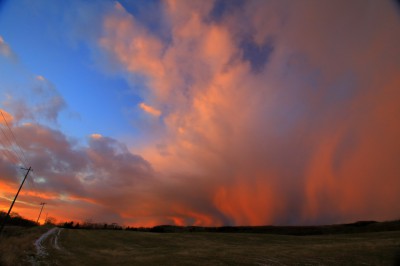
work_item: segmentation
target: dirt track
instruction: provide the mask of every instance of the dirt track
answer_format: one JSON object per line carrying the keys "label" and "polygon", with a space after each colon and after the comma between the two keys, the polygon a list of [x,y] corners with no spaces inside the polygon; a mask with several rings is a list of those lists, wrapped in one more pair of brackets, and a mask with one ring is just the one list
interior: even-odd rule
{"label": "dirt track", "polygon": [[59,242],[60,234],[63,229],[62,228],[54,227],[49,230],[40,236],[34,243],[34,244],[36,248],[36,260],[31,262],[34,265],[39,265],[43,264],[41,261],[46,258],[51,250],[56,250],[61,251],[61,246],[60,248]]}

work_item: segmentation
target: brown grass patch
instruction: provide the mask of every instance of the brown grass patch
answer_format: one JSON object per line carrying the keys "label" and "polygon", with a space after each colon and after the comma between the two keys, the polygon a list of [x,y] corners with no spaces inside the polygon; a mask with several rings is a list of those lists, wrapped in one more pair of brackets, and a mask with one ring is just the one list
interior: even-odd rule
{"label": "brown grass patch", "polygon": [[0,265],[8,266],[15,265],[27,265],[30,259],[34,258],[36,251],[33,243],[38,237],[48,229],[47,227],[34,227],[28,228],[13,226],[5,227],[3,234],[0,238]]}

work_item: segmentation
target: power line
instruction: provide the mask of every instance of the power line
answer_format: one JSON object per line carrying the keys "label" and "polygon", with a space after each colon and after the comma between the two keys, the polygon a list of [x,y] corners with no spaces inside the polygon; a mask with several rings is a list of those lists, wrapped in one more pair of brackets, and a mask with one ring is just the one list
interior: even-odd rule
{"label": "power line", "polygon": [[5,157],[11,162],[15,164],[19,163],[18,162],[17,158],[15,158],[15,155],[8,150],[7,145],[5,145],[2,138],[0,138],[0,144],[5,148],[0,150],[2,151],[2,152]]}
{"label": "power line", "polygon": [[[25,155],[23,151],[18,143],[17,139],[16,139],[15,135],[9,125],[2,111],[0,109],[0,112],[6,125],[10,132],[12,137],[22,156],[22,157],[16,152],[16,153],[20,159],[22,164],[28,165],[27,162]],[[24,159],[22,161],[21,157],[22,158]]]}
{"label": "power line", "polygon": [[6,125],[8,129],[11,133],[11,135],[13,138],[15,142],[16,145],[17,143],[17,146],[22,155],[22,157],[24,160],[25,165],[28,165],[28,160],[26,159],[24,151],[21,148],[21,147],[18,142],[16,137],[15,137],[14,133],[11,128],[8,124],[8,123],[5,117],[4,116],[3,112],[0,110],[1,115],[3,116],[4,122],[6,122]]}
{"label": "power line", "polygon": [[24,162],[27,166],[27,160],[25,156],[24,152],[21,148],[18,142],[16,137],[8,123],[2,111],[0,109],[0,112],[7,127],[11,133],[13,139],[19,150],[22,155],[23,160],[24,158],[23,164]]}
{"label": "power line", "polygon": [[34,172],[31,172],[31,178],[27,180],[28,189],[29,188],[30,188],[34,190],[38,190],[38,188],[35,182],[35,180],[37,177]]}
{"label": "power line", "polygon": [[13,148],[13,144],[11,140],[9,138],[1,126],[0,129],[2,132],[4,136],[6,141],[7,141],[10,147],[13,152],[18,158],[22,164],[24,164],[22,158],[17,151]]}

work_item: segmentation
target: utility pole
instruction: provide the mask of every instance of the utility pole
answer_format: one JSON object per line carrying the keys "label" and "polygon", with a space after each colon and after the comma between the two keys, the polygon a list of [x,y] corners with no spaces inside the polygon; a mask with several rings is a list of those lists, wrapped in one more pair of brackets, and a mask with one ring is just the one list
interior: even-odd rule
{"label": "utility pole", "polygon": [[11,205],[8,211],[8,212],[3,220],[3,221],[0,228],[0,236],[8,219],[10,213],[18,196],[21,189],[30,171],[33,171],[31,167],[27,168],[29,169],[24,168],[20,168],[27,171],[23,180],[19,188]]}
{"label": "utility pole", "polygon": [[38,218],[36,223],[38,223],[43,209],[45,204],[47,203],[41,202],[40,205],[42,205]]}

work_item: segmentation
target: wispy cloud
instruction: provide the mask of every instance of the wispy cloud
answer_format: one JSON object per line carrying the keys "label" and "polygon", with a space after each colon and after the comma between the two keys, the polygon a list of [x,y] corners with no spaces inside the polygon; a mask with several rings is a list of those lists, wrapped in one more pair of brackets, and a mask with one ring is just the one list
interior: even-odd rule
{"label": "wispy cloud", "polygon": [[6,70],[6,74],[0,81],[0,90],[1,88],[0,102],[3,107],[13,114],[13,117],[16,122],[23,120],[32,120],[57,124],[59,115],[62,111],[66,109],[67,105],[64,99],[52,82],[41,75],[37,75],[28,70],[24,63],[18,60],[18,56],[14,53],[9,45],[8,46],[0,35],[0,54],[5,55],[6,59],[3,63]]}
{"label": "wispy cloud", "polygon": [[13,52],[9,45],[5,42],[4,38],[0,35],[0,55],[4,56],[11,59],[12,60],[16,62],[18,59],[17,55]]}
{"label": "wispy cloud", "polygon": [[139,107],[146,112],[154,116],[159,116],[161,115],[161,111],[158,110],[153,107],[148,105],[144,103],[140,103]]}

